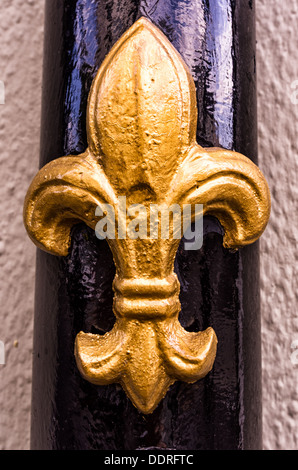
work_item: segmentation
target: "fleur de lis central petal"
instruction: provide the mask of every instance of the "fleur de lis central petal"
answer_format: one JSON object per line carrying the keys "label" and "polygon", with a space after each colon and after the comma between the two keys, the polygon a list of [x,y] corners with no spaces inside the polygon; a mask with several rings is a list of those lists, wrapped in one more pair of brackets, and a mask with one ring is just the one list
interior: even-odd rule
{"label": "fleur de lis central petal", "polygon": [[[197,115],[195,89],[190,73],[179,54],[161,32],[146,19],[141,18],[120,38],[104,61],[95,78],[89,96],[87,115],[88,148],[82,155],[62,157],[51,162],[41,169],[31,184],[25,200],[24,215],[25,226],[31,238],[37,246],[55,255],[67,256],[70,245],[70,232],[73,225],[83,221],[94,230],[97,224],[96,209],[106,203],[115,208],[116,222],[127,228],[127,222],[117,210],[120,196],[125,196],[128,204],[142,204],[147,208],[152,204],[203,205],[204,213],[217,217],[224,228],[224,246],[234,249],[253,242],[261,235],[267,223],[270,209],[270,197],[267,183],[258,168],[248,159],[238,153],[217,148],[203,149],[195,141]],[[117,236],[108,240],[116,267],[113,310],[117,320],[113,329],[102,336],[80,332],[75,340],[75,355],[78,367],[84,378],[97,385],[120,383],[136,407],[145,414],[153,411],[174,381],[180,380],[192,383],[203,377],[211,370],[216,356],[217,338],[213,328],[200,332],[186,332],[177,319],[180,309],[178,279],[174,272],[174,260],[180,240],[173,236],[173,221],[169,238],[125,238]]]}

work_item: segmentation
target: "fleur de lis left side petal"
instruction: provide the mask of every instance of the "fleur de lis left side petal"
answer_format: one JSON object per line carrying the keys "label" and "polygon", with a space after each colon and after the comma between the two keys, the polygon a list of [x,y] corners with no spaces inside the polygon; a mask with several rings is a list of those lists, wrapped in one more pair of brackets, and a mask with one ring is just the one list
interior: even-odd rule
{"label": "fleur de lis left side petal", "polygon": [[[238,153],[221,149],[203,149],[195,141],[197,115],[195,89],[190,73],[179,54],[161,32],[145,18],[141,18],[120,38],[104,61],[95,78],[89,96],[87,115],[88,148],[82,155],[63,157],[53,161],[40,170],[29,188],[24,205],[24,222],[29,235],[37,246],[55,255],[66,256],[69,252],[71,227],[82,220],[94,230],[98,221],[95,212],[97,207],[106,203],[115,208],[116,222],[127,228],[127,220],[119,220],[119,196],[125,196],[128,204],[142,204],[148,209],[151,204],[203,205],[204,213],[217,217],[224,228],[224,246],[234,249],[253,242],[263,233],[269,217],[270,199],[268,186],[261,172],[249,159]],[[117,320],[112,330],[103,336],[81,332],[77,335],[74,347],[78,368],[85,379],[97,385],[120,383],[135,406],[143,413],[152,413],[175,379],[191,383],[203,377],[212,369],[216,354],[217,338],[212,328],[196,333],[186,332],[179,323],[179,283],[174,270],[174,261],[179,242],[173,235],[173,221],[169,238],[142,238],[131,239],[117,236],[108,240],[116,267],[113,310]]]}

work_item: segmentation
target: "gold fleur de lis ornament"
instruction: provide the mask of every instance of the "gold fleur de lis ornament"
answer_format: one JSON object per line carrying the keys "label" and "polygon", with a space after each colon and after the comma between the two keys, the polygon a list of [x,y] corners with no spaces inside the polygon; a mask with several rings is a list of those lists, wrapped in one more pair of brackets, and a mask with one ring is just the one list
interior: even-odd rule
{"label": "gold fleur de lis ornament", "polygon": [[[97,223],[96,209],[106,203],[115,208],[116,222],[127,228],[128,220],[120,220],[119,196],[125,196],[127,205],[141,204],[147,208],[152,204],[177,205],[203,205],[204,213],[217,217],[224,229],[224,246],[233,249],[252,243],[261,235],[268,221],[270,209],[270,197],[267,184],[260,170],[246,157],[236,152],[213,148],[203,149],[195,141],[197,116],[195,86],[189,71],[179,54],[158,28],[145,18],[140,18],[116,43],[102,64],[93,82],[89,96],[87,114],[88,149],[80,156],[68,156],[56,159],[40,170],[30,186],[25,200],[24,221],[29,236],[38,247],[54,255],[67,256],[70,245],[70,233],[73,225],[82,221],[94,230]],[[178,280],[174,270],[174,261],[179,242],[173,235],[173,222],[169,239],[159,237],[133,238],[118,236],[108,240],[116,267],[116,275],[113,283],[114,295],[113,309],[116,319],[113,329],[102,336],[81,332],[77,335],[74,347],[77,366],[83,377],[94,384],[101,385],[120,383],[135,406],[143,413],[151,413],[165,395],[170,385],[179,380],[192,383],[202,378],[212,369],[216,354],[217,342],[216,334],[211,327],[201,332],[186,332],[177,319],[180,309]]]}

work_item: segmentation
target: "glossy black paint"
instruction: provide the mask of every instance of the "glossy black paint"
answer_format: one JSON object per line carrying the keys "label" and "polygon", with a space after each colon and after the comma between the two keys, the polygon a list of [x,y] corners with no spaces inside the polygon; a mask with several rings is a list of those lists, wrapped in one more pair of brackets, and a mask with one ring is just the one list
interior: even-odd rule
{"label": "glossy black paint", "polygon": [[[187,330],[196,331],[212,326],[219,337],[218,352],[213,370],[206,378],[192,385],[176,382],[152,415],[144,416],[135,409],[119,386],[95,387],[81,378],[76,367],[73,352],[74,338],[78,331],[104,333],[113,327],[114,317],[112,311],[112,285],[115,269],[107,243],[97,239],[92,231],[83,225],[74,227],[71,252],[67,258],[59,258],[37,251],[37,269],[32,410],[32,449],[99,449],[124,450],[152,448],[185,450],[256,449],[261,448],[260,324],[259,306],[258,245],[248,247],[235,254],[222,248],[222,231],[216,220],[207,217],[204,221],[204,245],[200,251],[184,251],[182,243],[177,253],[175,268],[181,283],[181,323]],[[206,146],[220,146],[239,151],[256,161],[257,150],[256,127],[256,89],[254,14],[254,1],[246,0],[47,0],[46,10],[42,128],[40,165],[66,154],[82,152],[86,147],[86,103],[91,82],[103,59],[117,39],[141,16],[149,17],[167,36],[184,58],[190,69],[196,84],[198,108],[198,142]]]}

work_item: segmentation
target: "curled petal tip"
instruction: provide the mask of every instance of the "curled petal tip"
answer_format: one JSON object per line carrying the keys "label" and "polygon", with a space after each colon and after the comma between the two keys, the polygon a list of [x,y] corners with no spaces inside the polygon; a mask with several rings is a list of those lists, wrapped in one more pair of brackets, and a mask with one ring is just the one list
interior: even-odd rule
{"label": "curled petal tip", "polygon": [[112,332],[106,333],[104,336],[80,332],[77,336],[75,342],[75,356],[78,368],[83,377],[90,382],[97,385],[104,385],[116,382],[118,381],[122,370],[122,356],[121,352],[122,346],[122,333],[113,328]]}

